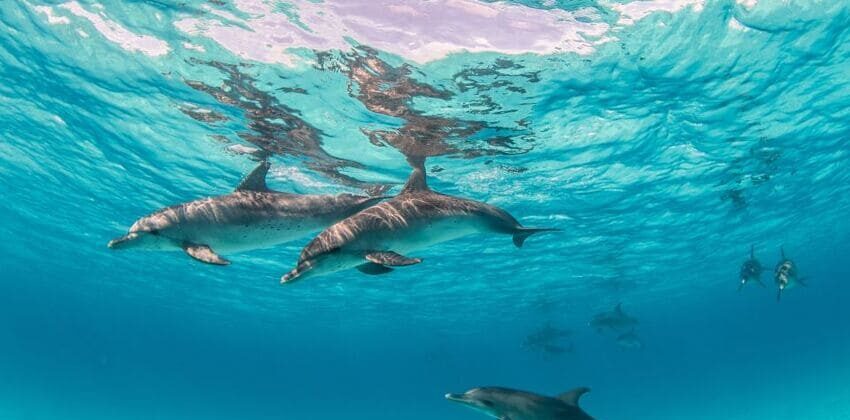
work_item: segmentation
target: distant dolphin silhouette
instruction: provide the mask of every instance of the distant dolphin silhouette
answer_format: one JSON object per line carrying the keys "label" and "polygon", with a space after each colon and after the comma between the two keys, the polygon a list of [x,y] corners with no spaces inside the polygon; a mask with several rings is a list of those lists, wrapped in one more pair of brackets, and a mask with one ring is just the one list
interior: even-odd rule
{"label": "distant dolphin silhouette", "polygon": [[128,234],[110,241],[108,247],[114,249],[124,249],[183,250],[194,259],[209,264],[226,265],[230,262],[218,254],[268,247],[293,240],[319,230],[374,204],[387,197],[371,197],[348,194],[332,195],[301,195],[272,191],[267,188],[265,178],[271,164],[264,160],[249,174],[231,194],[197,200],[164,208],[138,220],[131,226]]}
{"label": "distant dolphin silhouette", "polygon": [[556,397],[548,397],[528,392],[499,387],[481,387],[472,389],[463,394],[446,394],[446,399],[460,403],[495,418],[503,420],[593,420],[593,418],[581,409],[578,403],[581,396],[589,391],[589,388],[583,387],[561,394]]}
{"label": "distant dolphin silhouette", "polygon": [[558,229],[524,227],[513,217],[503,210],[486,203],[444,195],[430,190],[426,183],[424,160],[410,159],[414,169],[401,192],[393,198],[362,211],[337,223],[323,231],[303,249],[295,268],[281,278],[281,283],[287,283],[306,276],[317,276],[355,267],[367,274],[381,274],[391,271],[391,267],[410,265],[420,263],[422,259],[405,256],[408,252],[419,250],[442,242],[481,232],[492,232],[512,235],[514,244],[520,248],[528,236],[540,232]]}
{"label": "distant dolphin silhouette", "polygon": [[639,322],[637,318],[627,315],[622,308],[622,303],[618,303],[614,309],[614,310],[602,312],[595,315],[588,324],[599,332],[601,332],[605,329],[609,329],[613,331],[627,331],[635,328]]}

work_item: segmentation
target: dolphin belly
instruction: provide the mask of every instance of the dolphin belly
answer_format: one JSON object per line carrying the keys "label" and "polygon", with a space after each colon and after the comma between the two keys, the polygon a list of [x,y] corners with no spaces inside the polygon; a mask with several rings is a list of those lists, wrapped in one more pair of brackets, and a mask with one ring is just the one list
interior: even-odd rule
{"label": "dolphin belly", "polygon": [[404,254],[421,250],[438,244],[488,230],[486,222],[477,217],[465,215],[428,219],[422,219],[410,222],[403,227],[388,228],[366,233],[363,237],[346,245],[344,249],[358,252],[371,251],[393,251]]}
{"label": "dolphin belly", "polygon": [[[297,220],[277,219],[235,224],[195,223],[175,228],[172,237],[175,241],[206,245],[219,253],[238,253],[256,249],[268,248],[304,237],[311,233],[322,229],[326,226],[319,221],[301,218]],[[162,232],[168,236],[170,232]]]}

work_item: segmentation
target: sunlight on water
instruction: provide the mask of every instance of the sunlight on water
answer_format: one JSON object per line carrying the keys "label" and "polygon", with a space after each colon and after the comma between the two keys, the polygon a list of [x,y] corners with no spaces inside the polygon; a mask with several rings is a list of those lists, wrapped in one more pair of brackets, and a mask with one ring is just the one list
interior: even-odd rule
{"label": "sunlight on water", "polygon": [[[491,384],[553,395],[584,385],[592,388],[580,406],[597,419],[850,419],[847,253],[850,234],[850,4],[839,1],[797,0],[485,0],[91,1],[46,2],[23,0],[0,3],[0,239],[0,378],[0,419],[306,418],[473,419],[485,416],[444,400],[443,395]],[[524,226],[560,229],[533,235],[518,249],[513,222],[489,207],[474,207],[490,231],[427,246],[412,246],[455,236],[466,226],[442,225],[398,245],[399,254],[373,255],[384,263],[405,263],[386,275],[370,276],[349,268],[279,286],[279,279],[295,267],[303,248],[325,227],[400,192],[419,156],[433,191],[499,207]],[[147,240],[172,252],[108,249],[107,242],[126,234],[136,220],[166,206],[233,193],[234,212],[195,204],[208,217],[237,221],[224,239],[196,233],[171,244],[162,225]],[[257,183],[233,191],[260,162],[270,162],[267,186],[278,192],[323,195],[296,216],[298,227],[268,223],[260,233],[245,233],[237,216],[264,203]],[[777,304],[774,268],[782,259],[780,248],[800,269]],[[736,292],[751,245],[763,269],[764,290],[753,280]],[[399,215],[429,199],[420,196],[372,215],[416,225]],[[329,196],[344,193],[362,197],[365,202],[330,202]],[[469,202],[440,203],[469,210]],[[340,238],[358,229],[344,224]]]}

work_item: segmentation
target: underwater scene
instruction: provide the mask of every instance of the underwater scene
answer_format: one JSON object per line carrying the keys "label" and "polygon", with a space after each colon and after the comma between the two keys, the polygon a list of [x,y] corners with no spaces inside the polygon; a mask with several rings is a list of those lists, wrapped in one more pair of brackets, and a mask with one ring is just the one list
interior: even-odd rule
{"label": "underwater scene", "polygon": [[577,420],[850,419],[850,2],[842,0],[58,0],[2,0],[0,9],[0,420],[246,419]]}

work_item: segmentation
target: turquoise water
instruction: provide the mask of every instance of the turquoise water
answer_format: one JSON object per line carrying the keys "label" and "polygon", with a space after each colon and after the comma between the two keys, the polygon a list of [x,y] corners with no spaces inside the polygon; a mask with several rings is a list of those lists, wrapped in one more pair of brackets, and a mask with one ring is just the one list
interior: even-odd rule
{"label": "turquoise water", "polygon": [[[850,268],[846,267],[850,229],[850,3],[835,1],[569,1],[477,2],[256,1],[42,2],[0,2],[0,279],[0,419],[472,419],[485,417],[445,400],[442,395],[482,385],[500,385],[553,395],[583,385],[594,389],[581,403],[597,419],[850,419]],[[261,157],[273,163],[268,183],[276,190],[300,193],[360,193],[386,187],[396,194],[410,171],[404,155],[426,154],[430,185],[438,191],[501,206],[526,225],[558,227],[563,232],[534,236],[519,250],[507,236],[478,234],[419,251],[425,262],[374,278],[351,270],[279,286],[310,236],[272,248],[230,255],[230,267],[203,265],[178,252],[112,251],[105,246],[141,216],[167,205],[230,192]],[[615,333],[594,331],[588,321],[619,303],[638,320],[642,350],[618,347]],[[809,285],[788,290],[777,304],[772,276],[783,246]],[[765,290],[750,284],[738,293],[738,274],[752,244],[764,267]],[[564,352],[526,344],[545,325],[571,331],[552,343]]]}

